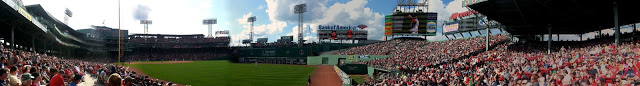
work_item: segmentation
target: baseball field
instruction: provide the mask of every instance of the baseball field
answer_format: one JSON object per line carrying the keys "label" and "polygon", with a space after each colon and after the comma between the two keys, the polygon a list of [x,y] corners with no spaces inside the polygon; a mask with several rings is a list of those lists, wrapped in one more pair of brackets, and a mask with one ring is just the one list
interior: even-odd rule
{"label": "baseball field", "polygon": [[148,76],[159,79],[173,82],[185,85],[202,86],[303,86],[307,85],[307,77],[316,69],[315,67],[295,65],[265,64],[257,64],[259,65],[252,64],[234,63],[223,60],[218,61],[197,61],[181,63],[163,64],[125,64],[128,66],[137,68]]}

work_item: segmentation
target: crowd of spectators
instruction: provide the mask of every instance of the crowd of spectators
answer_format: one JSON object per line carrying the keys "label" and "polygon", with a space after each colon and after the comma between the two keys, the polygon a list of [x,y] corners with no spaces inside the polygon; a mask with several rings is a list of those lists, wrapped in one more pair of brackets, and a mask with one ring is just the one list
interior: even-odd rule
{"label": "crowd of spectators", "polygon": [[192,60],[190,61],[197,60],[211,60],[223,57],[227,57],[229,55],[226,53],[222,53],[227,51],[206,50],[145,50],[147,51],[142,51],[130,54],[126,56],[126,61],[173,61]]}
{"label": "crowd of spectators", "polygon": [[347,49],[339,50],[339,52],[335,54],[340,55],[386,55],[394,48],[395,44],[401,43],[403,41],[399,40],[390,40],[392,41],[380,42],[362,46],[352,47]]}
{"label": "crowd of spectators", "polygon": [[128,41],[131,43],[203,43],[220,42],[227,42],[229,41],[229,37],[225,37],[207,38],[196,38],[198,37],[192,38],[185,37],[183,38],[147,38],[137,37],[133,37]]}
{"label": "crowd of spectators", "polygon": [[103,83],[107,86],[172,86],[177,85],[171,82],[159,81],[161,80],[151,78],[148,76],[141,75],[136,73],[135,71],[131,71],[128,67],[114,65],[112,64],[97,64],[95,65],[91,65],[89,69],[86,71],[91,71],[91,74],[97,78],[99,83]]}
{"label": "crowd of spectators", "polygon": [[[486,86],[587,86],[629,86],[640,85],[640,41],[637,41],[638,35],[633,35],[624,37],[620,45],[614,46],[612,38],[603,38],[579,42],[557,42],[556,46],[552,46],[552,52],[547,54],[546,47],[541,47],[547,43],[527,43],[509,42],[500,44],[491,50],[482,52],[476,55],[470,54],[460,60],[445,63],[441,65],[420,67],[413,71],[404,71],[388,73],[376,73],[374,78],[370,81],[358,85],[397,86],[447,85]],[[390,63],[394,60],[386,60]],[[401,60],[410,62],[413,60]]]}
{"label": "crowd of spectators", "polygon": [[1,55],[0,60],[0,86],[39,86],[43,85],[54,86],[76,86],[81,80],[83,72],[81,68],[85,67],[87,65],[78,60],[65,59],[59,58],[52,56],[19,50],[8,49],[0,46]]}
{"label": "crowd of spectators", "polygon": [[88,76],[97,78],[99,83],[109,86],[173,86],[174,84],[170,82],[165,82],[150,78],[147,76],[138,75],[134,72],[127,69],[127,67],[117,66],[110,63],[102,63],[99,61],[91,60],[87,60],[87,58],[65,58],[32,52],[10,49],[0,46],[0,86],[77,86],[81,83],[85,82],[84,76]]}
{"label": "crowd of spectators", "polygon": [[[436,42],[430,42],[422,40],[404,39],[398,39],[390,41],[391,44],[386,44],[390,42],[384,42],[380,44],[385,44],[390,45],[389,47],[391,57],[387,58],[378,59],[369,61],[357,62],[355,63],[362,64],[368,64],[368,65],[389,70],[402,69],[408,69],[415,70],[421,67],[435,65],[448,62],[464,55],[467,55],[471,53],[484,48],[486,39],[485,37],[475,37],[477,38],[472,38],[456,40]],[[506,37],[499,35],[490,36],[490,44],[494,44],[506,39]],[[374,46],[378,46],[380,45],[372,44]]]}

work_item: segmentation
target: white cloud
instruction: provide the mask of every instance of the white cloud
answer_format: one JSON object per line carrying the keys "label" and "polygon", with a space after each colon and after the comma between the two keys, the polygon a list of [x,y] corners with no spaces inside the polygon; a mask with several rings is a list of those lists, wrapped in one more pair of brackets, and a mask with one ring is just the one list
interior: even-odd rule
{"label": "white cloud", "polygon": [[[254,24],[253,29],[254,35],[254,40],[259,37],[265,37],[266,35],[279,33],[283,31],[284,27],[288,26],[286,22],[279,21],[275,21],[271,20],[269,24],[264,24],[260,25]],[[236,19],[236,21],[237,23],[242,25],[242,31],[238,34],[232,36],[232,40],[231,44],[233,45],[241,43],[239,42],[240,40],[249,39],[250,37],[251,29],[250,31],[251,25],[251,23],[247,22],[247,19],[252,16],[254,15],[250,12],[250,13],[244,15],[240,18]]]}
{"label": "white cloud", "polygon": [[[327,8],[328,1],[326,0],[296,1],[298,0],[289,1],[287,0],[266,0],[267,4],[266,12],[272,22],[283,22],[298,23],[298,14],[293,14],[293,7],[298,4],[307,3],[307,9],[308,11],[303,14],[304,26],[304,39],[308,40],[307,43],[316,41],[318,39],[316,35],[317,25],[356,25],[363,24],[369,26],[365,29],[368,30],[370,34],[368,38],[374,40],[381,40],[383,36],[383,22],[384,16],[379,13],[375,13],[369,7],[364,7],[368,2],[364,0],[356,0],[350,1],[346,3],[336,3],[332,5]],[[291,27],[291,32],[286,34],[288,36],[294,36],[294,41],[297,41],[298,33],[298,25]],[[270,31],[277,31],[275,30],[267,30]],[[236,37],[242,37],[241,35]],[[308,30],[311,28],[311,31]]]}
{"label": "white cloud", "polygon": [[[469,10],[461,5],[462,4],[462,0],[456,0],[452,1],[445,5],[442,1],[443,0],[430,0],[428,9],[429,8],[430,9],[429,12],[437,12],[438,14],[438,23],[443,23],[443,21],[448,20],[452,13],[463,12]],[[428,36],[427,39],[436,41],[443,40],[447,40],[447,38],[439,31],[436,36]],[[437,28],[441,29],[442,25],[443,24],[438,24]]]}
{"label": "white cloud", "polygon": [[298,33],[299,31],[298,30],[299,26],[295,26],[292,28],[292,32],[285,35],[286,36],[294,36],[294,38],[297,38],[298,37]]}
{"label": "white cloud", "polygon": [[327,4],[328,0],[266,0],[267,6],[267,10],[265,11],[268,15],[270,20],[276,21],[293,22],[298,22],[298,14],[294,14],[294,6],[300,4],[306,3],[307,9],[307,10],[303,15],[304,22],[309,22],[313,21],[317,19],[323,18],[323,14],[324,14],[326,10],[326,5],[324,4]]}
{"label": "white cloud", "polygon": [[261,10],[265,8],[265,5],[261,5],[256,9]]}
{"label": "white cloud", "polygon": [[[314,34],[317,34],[315,30],[311,31],[313,32],[308,32],[309,28],[308,30],[308,27],[302,29],[304,30],[303,37],[304,35],[303,39],[308,41],[304,42],[307,43],[316,42],[318,41],[318,37]],[[297,43],[297,40],[299,36],[298,32],[299,32],[298,30],[299,26],[295,26],[292,28],[292,32],[285,35],[286,36],[293,36]]]}
{"label": "white cloud", "polygon": [[184,1],[162,0],[122,0],[120,3],[120,23],[118,19],[118,1],[106,0],[33,0],[35,1],[27,0],[31,4],[41,4],[46,11],[59,20],[63,21],[64,13],[64,9],[68,8],[73,12],[73,16],[69,20],[69,25],[74,29],[83,29],[90,28],[91,25],[97,25],[102,26],[103,20],[105,26],[116,28],[119,26],[123,29],[129,30],[130,34],[137,33],[143,33],[143,25],[139,24],[139,20],[134,19],[135,8],[139,5],[145,5],[152,9],[149,13],[149,19],[153,20],[153,24],[149,25],[149,33],[156,34],[207,34],[207,26],[202,24],[201,19],[210,18],[212,14],[212,1],[208,0],[194,0]]}
{"label": "white cloud", "polygon": [[[449,13],[449,15],[453,13],[456,13],[468,11],[468,9],[462,6],[462,1],[464,0],[455,0],[451,2],[446,5],[446,11],[450,12]],[[447,16],[446,18],[448,18]]]}

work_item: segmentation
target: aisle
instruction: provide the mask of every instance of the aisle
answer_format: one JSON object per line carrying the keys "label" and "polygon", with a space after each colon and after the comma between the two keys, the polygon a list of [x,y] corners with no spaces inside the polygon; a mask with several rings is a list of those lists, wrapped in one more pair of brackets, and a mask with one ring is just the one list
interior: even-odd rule
{"label": "aisle", "polygon": [[83,77],[84,82],[79,83],[78,86],[106,86],[102,84],[97,81],[97,77],[93,77],[89,74],[85,73]]}

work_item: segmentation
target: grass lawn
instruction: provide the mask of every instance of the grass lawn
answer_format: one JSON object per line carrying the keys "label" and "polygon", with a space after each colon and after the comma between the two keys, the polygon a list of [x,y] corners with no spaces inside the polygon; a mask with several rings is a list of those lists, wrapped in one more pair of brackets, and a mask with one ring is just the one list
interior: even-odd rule
{"label": "grass lawn", "polygon": [[189,63],[167,64],[135,64],[127,65],[138,68],[148,75],[152,77],[181,84],[197,86],[231,86],[305,86],[307,83],[307,78],[315,68],[314,67],[272,64],[259,64],[256,68],[255,64],[232,63],[225,60],[221,60],[217,61],[196,61]]}
{"label": "grass lawn", "polygon": [[365,82],[366,81],[366,77],[368,76],[350,76],[350,78],[354,79],[352,80],[356,82],[352,83],[352,84],[356,83],[354,84],[359,84]]}

